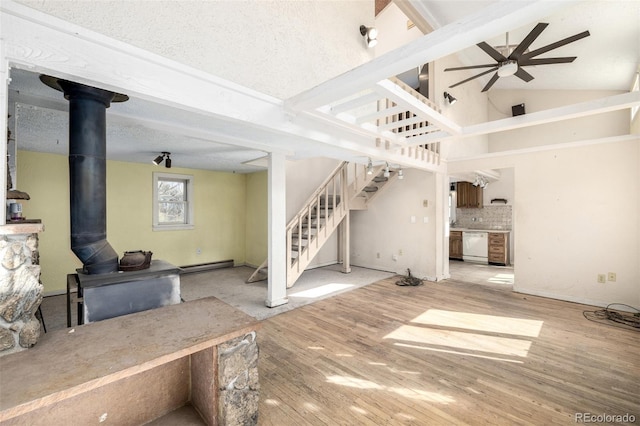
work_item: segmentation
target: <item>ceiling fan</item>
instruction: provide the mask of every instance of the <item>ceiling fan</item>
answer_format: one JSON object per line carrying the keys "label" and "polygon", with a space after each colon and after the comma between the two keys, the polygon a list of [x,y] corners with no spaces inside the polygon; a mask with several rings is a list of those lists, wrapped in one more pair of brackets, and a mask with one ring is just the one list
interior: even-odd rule
{"label": "ceiling fan", "polygon": [[482,68],[491,68],[481,73],[461,81],[448,87],[452,88],[477,78],[495,71],[495,73],[481,91],[483,92],[488,91],[500,77],[505,77],[514,75],[526,82],[530,81],[535,78],[521,67],[528,66],[567,63],[571,63],[578,57],[534,58],[537,56],[565,45],[586,37],[590,35],[589,31],[585,31],[580,33],[540,48],[530,51],[526,51],[529,47],[549,24],[547,23],[538,23],[535,27],[513,51],[509,53],[510,47],[508,41],[508,34],[507,32],[506,56],[495,48],[484,42],[478,43],[477,46],[494,59],[497,63],[460,67],[448,68],[443,71],[452,71]]}

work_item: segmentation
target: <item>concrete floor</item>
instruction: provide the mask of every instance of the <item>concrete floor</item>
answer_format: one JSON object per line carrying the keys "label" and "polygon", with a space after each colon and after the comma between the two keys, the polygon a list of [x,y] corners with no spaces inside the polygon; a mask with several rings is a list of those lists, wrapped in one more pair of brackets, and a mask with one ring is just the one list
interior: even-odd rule
{"label": "concrete floor", "polygon": [[[214,296],[252,316],[260,320],[348,291],[394,276],[394,273],[357,267],[352,267],[352,273],[344,274],[340,272],[341,265],[332,265],[305,271],[295,285],[287,291],[289,303],[273,308],[265,307],[267,281],[245,283],[254,270],[248,267],[228,268],[205,272],[186,274],[181,276],[181,297],[186,301],[210,296]],[[514,279],[512,267],[498,267],[459,261],[450,261],[451,279],[478,284],[513,286]],[[47,331],[67,328],[66,295],[45,297],[41,306]],[[72,309],[72,325],[77,324],[74,305]]]}

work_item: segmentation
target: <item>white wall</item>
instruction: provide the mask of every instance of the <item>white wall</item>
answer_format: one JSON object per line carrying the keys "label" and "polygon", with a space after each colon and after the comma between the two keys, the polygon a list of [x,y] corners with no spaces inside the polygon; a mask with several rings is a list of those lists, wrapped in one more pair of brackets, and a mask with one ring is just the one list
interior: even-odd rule
{"label": "white wall", "polygon": [[46,13],[223,78],[279,98],[287,98],[364,63],[373,57],[373,51],[364,47],[359,30],[361,24],[372,25],[374,17],[374,0],[354,0],[328,1],[317,0],[291,1],[212,0],[204,1],[150,1],[134,0],[88,1],[62,0],[54,1],[32,0],[17,0],[21,3]]}
{"label": "white wall", "polygon": [[[631,140],[534,151],[522,154],[456,162],[449,166],[454,171],[481,168],[501,168],[511,166],[515,167],[514,224],[518,231],[515,235],[515,247],[518,253],[518,261],[515,266],[515,291],[601,306],[615,302],[636,306],[640,305],[640,137]],[[597,275],[616,272],[617,282],[597,283]]]}
{"label": "white wall", "polygon": [[[351,211],[351,260],[353,265],[395,272],[399,274],[406,274],[407,267],[411,269],[413,275],[433,279],[436,274],[435,267],[435,242],[436,237],[435,220],[436,209],[435,202],[435,176],[431,173],[415,170],[404,170],[405,179],[393,181],[371,204],[366,211]],[[423,200],[428,200],[428,207],[423,206]],[[428,223],[424,224],[423,217],[428,217]],[[415,223],[410,223],[413,215],[416,219]],[[396,256],[397,260],[392,259]]]}
{"label": "white wall", "polygon": [[407,28],[407,23],[408,19],[397,6],[393,1],[381,11],[375,19],[375,26],[378,30],[379,34],[378,39],[378,44],[374,47],[376,56],[379,56],[406,44],[424,35],[417,27]]}
{"label": "white wall", "polygon": [[[608,113],[595,115],[559,122],[496,133],[489,136],[489,151],[493,152],[575,141],[596,139],[611,136],[628,134],[630,123],[629,110],[621,110]],[[489,95],[489,119],[494,120],[512,117],[511,106],[524,103],[526,113],[530,113],[606,97],[622,93],[614,91],[584,91],[568,90],[564,91],[510,90],[490,90]]]}
{"label": "white wall", "polygon": [[513,205],[515,193],[514,190],[514,168],[505,168],[503,169],[496,169],[500,174],[500,179],[496,181],[491,181],[489,185],[483,190],[483,205],[491,205],[491,199],[500,198],[506,199],[508,205]]}

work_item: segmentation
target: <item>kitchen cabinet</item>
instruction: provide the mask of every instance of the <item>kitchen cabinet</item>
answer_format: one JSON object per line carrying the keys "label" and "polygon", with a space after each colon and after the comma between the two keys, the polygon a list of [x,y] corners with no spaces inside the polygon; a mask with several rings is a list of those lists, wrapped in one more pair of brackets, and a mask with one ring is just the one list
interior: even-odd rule
{"label": "kitchen cabinet", "polygon": [[506,266],[510,264],[509,255],[509,233],[489,233],[488,246],[488,260],[489,264],[494,264]]}
{"label": "kitchen cabinet", "polygon": [[450,231],[449,252],[449,258],[452,259],[463,260],[463,239],[461,231]]}
{"label": "kitchen cabinet", "polygon": [[483,208],[483,189],[479,186],[475,186],[469,182],[457,182],[456,186],[457,196],[457,201],[456,206],[459,208]]}

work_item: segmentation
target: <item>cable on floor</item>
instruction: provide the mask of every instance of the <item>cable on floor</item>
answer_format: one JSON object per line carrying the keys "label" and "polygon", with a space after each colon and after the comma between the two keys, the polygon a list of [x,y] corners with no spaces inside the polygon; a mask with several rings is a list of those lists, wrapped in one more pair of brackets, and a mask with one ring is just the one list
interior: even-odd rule
{"label": "cable on floor", "polygon": [[407,275],[402,278],[401,280],[396,281],[395,285],[402,286],[418,286],[423,284],[423,280],[420,279],[411,275],[411,273],[410,269],[407,269]]}
{"label": "cable on floor", "polygon": [[[593,311],[583,311],[583,316],[588,320],[620,328],[629,329],[640,331],[640,310],[634,307],[625,304],[617,303],[611,303],[604,309]],[[612,308],[610,307],[627,307],[628,308],[636,312],[630,312]]]}

